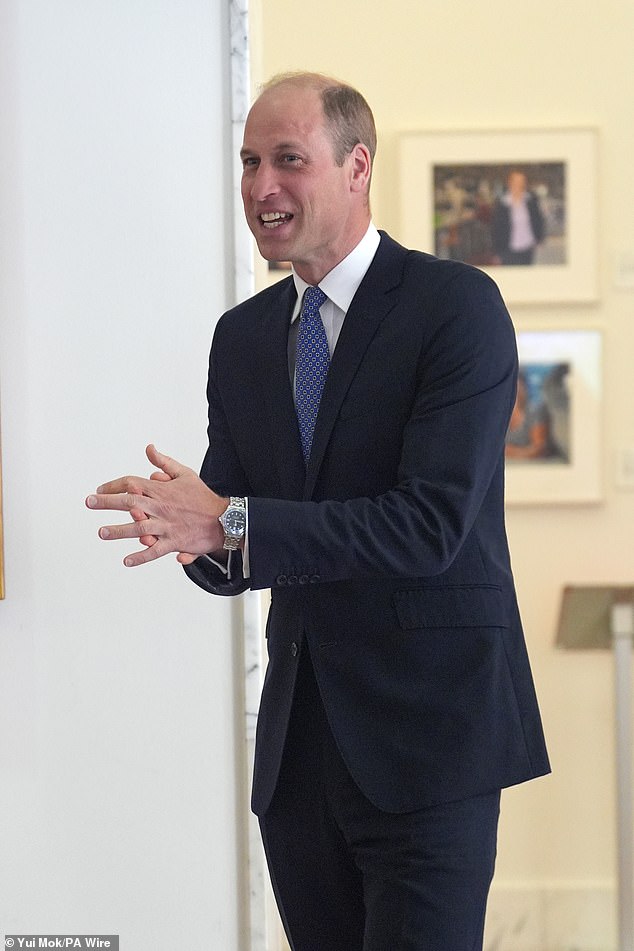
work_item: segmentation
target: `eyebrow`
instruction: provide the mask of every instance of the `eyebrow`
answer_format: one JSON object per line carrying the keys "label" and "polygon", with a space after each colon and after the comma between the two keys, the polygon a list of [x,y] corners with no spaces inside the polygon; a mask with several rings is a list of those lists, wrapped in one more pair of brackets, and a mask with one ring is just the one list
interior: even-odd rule
{"label": "eyebrow", "polygon": [[[299,151],[305,147],[296,142],[283,142],[274,146],[273,151],[277,152],[286,151],[284,150]],[[248,146],[244,146],[240,151],[240,157],[251,155],[258,154],[257,150],[249,148]]]}

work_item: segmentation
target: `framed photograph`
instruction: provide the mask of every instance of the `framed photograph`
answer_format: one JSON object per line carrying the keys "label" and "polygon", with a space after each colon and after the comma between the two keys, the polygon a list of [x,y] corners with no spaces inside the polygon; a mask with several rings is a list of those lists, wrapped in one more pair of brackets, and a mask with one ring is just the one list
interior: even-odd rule
{"label": "framed photograph", "polygon": [[401,223],[400,239],[408,246],[432,253],[440,257],[465,261],[486,270],[495,279],[508,303],[589,301],[597,299],[596,132],[587,129],[555,131],[428,132],[403,134],[400,141]]}
{"label": "framed photograph", "polygon": [[590,503],[601,500],[601,449],[600,430],[601,364],[601,332],[593,330],[583,331],[521,331],[517,334],[520,366],[517,395],[506,440],[506,499],[509,504]]}

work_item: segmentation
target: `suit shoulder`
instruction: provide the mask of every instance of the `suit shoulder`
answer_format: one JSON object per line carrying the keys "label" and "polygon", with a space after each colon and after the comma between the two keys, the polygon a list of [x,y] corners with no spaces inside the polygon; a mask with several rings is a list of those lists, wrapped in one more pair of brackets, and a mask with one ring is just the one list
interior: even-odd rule
{"label": "suit shoulder", "polygon": [[426,253],[413,250],[407,252],[403,275],[403,299],[417,304],[417,311],[421,316],[429,333],[447,335],[453,341],[452,346],[457,347],[459,338],[467,348],[474,345],[474,341],[494,340],[499,347],[506,340],[511,348],[515,348],[515,333],[510,315],[496,283],[488,274],[476,267],[460,262],[438,258]]}
{"label": "suit shoulder", "polygon": [[415,250],[408,250],[406,261],[406,274],[415,279],[422,279],[433,287],[446,288],[450,283],[459,282],[466,286],[488,288],[493,291],[499,292],[496,282],[484,271],[474,266],[463,262],[439,258],[431,254]]}
{"label": "suit shoulder", "polygon": [[481,269],[459,261],[439,258],[429,253],[414,249],[409,249],[401,245],[385,232],[381,232],[382,242],[381,241],[382,255],[376,259],[387,269],[391,267],[394,272],[402,267],[403,277],[406,283],[411,282],[417,284],[420,289],[424,288],[431,294],[446,289],[453,283],[467,287],[486,288],[499,295],[499,291],[494,280]]}
{"label": "suit shoulder", "polygon": [[404,285],[407,295],[419,300],[442,322],[449,320],[453,321],[461,315],[472,325],[477,322],[482,330],[486,327],[497,328],[501,322],[511,326],[511,318],[497,284],[487,273],[476,267],[462,262],[443,259],[419,251],[409,251],[404,271]]}
{"label": "suit shoulder", "polygon": [[218,322],[217,327],[224,326],[238,327],[251,325],[255,321],[259,320],[265,313],[278,310],[285,305],[289,306],[295,298],[295,289],[292,277],[290,276],[262,290],[223,313]]}

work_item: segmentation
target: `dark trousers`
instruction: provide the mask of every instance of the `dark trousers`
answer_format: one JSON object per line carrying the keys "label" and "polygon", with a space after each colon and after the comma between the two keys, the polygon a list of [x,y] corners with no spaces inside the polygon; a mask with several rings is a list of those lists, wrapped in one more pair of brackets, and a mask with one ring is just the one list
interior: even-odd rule
{"label": "dark trousers", "polygon": [[508,250],[502,254],[502,263],[505,265],[532,265],[534,258],[534,247],[525,251],[516,251]]}
{"label": "dark trousers", "polygon": [[472,799],[444,804],[405,814],[386,813],[373,806],[354,783],[336,747],[318,691],[308,651],[304,643],[300,664],[294,703],[279,781],[270,808],[259,822],[276,899],[292,951],[481,951],[486,901],[494,869],[500,790]]}

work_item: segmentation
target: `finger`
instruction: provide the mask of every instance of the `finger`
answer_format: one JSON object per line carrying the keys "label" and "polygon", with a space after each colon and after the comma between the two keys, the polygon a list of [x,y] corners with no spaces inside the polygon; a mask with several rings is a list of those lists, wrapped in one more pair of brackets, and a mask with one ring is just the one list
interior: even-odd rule
{"label": "finger", "polygon": [[[150,534],[140,536],[140,542],[147,547],[154,545],[158,541],[158,536]],[[140,509],[132,509],[130,512],[131,517],[138,522],[145,520],[147,517],[147,513]]]}
{"label": "finger", "polygon": [[190,553],[186,553],[180,552],[177,556],[177,561],[182,565],[189,565],[193,563],[199,556]]}
{"label": "finger", "polygon": [[104,540],[116,540],[147,537],[151,534],[149,530],[150,525],[148,521],[138,522],[133,522],[120,525],[113,525],[101,527],[98,532],[99,537]]}
{"label": "finger", "polygon": [[155,481],[168,482],[172,480],[172,477],[165,472],[161,471],[156,471],[158,472],[153,472],[150,476],[150,481]]}
{"label": "finger", "polygon": [[145,547],[150,547],[156,544],[158,540],[158,536],[150,535],[144,535],[139,538],[139,540]]}
{"label": "finger", "polygon": [[168,553],[168,550],[164,549],[159,542],[152,546],[128,555],[124,558],[123,563],[126,567],[134,567],[148,563],[161,557]]}
{"label": "finger", "polygon": [[[140,522],[146,520],[148,516],[146,512],[140,509],[131,509],[130,514],[135,522]],[[158,536],[151,534],[146,534],[139,537],[142,544],[148,547],[156,543]]]}
{"label": "finger", "polygon": [[122,493],[101,493],[88,496],[85,501],[86,506],[91,509],[101,510],[102,509],[111,509],[130,512],[135,509],[140,509],[146,514],[157,514],[156,501],[146,496],[141,496],[127,492]]}
{"label": "finger", "polygon": [[160,469],[172,479],[191,471],[189,468],[176,460],[158,451],[152,443],[146,447],[146,454],[148,459],[152,464]]}
{"label": "finger", "polygon": [[96,491],[99,494],[120,494],[126,492],[134,494],[142,495],[150,484],[149,480],[134,476],[126,476],[111,481],[99,486]]}

